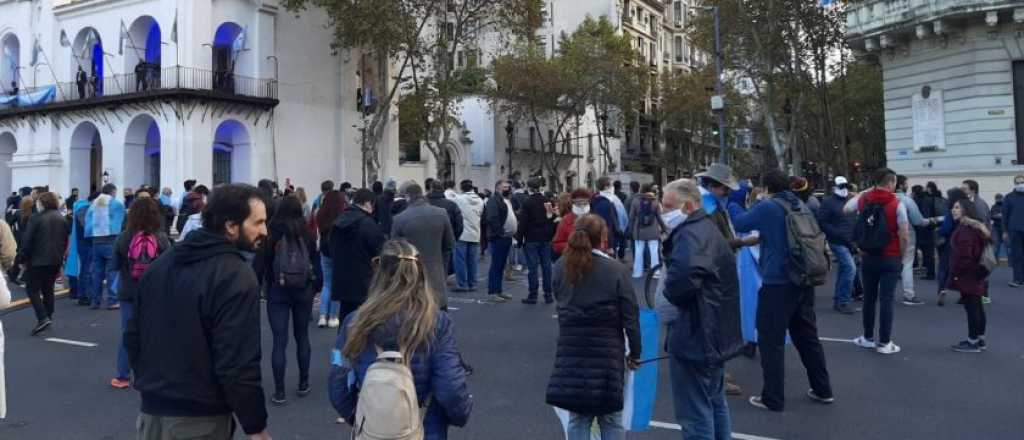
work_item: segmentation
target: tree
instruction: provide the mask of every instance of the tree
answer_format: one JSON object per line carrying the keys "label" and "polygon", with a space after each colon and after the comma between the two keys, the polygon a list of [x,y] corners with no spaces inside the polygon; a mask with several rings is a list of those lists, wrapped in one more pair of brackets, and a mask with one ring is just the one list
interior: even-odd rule
{"label": "tree", "polygon": [[[484,30],[497,30],[514,36],[538,26],[541,21],[539,0],[283,0],[283,5],[292,12],[312,7],[322,9],[327,15],[329,28],[333,30],[333,50],[362,51],[372,54],[386,65],[394,64],[395,69],[388,68],[388,82],[373,112],[364,113],[361,146],[364,184],[377,179],[380,166],[379,146],[392,111],[392,103],[403,93],[418,93],[429,116],[425,118],[427,126],[422,132],[447,137],[454,122],[454,103],[463,82],[450,65],[458,49],[466,47]],[[436,158],[444,142],[429,142],[425,143]]]}

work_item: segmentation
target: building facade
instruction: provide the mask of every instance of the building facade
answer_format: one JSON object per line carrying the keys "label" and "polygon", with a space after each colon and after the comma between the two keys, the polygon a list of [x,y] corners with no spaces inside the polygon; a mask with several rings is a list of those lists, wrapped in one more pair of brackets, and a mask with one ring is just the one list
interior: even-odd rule
{"label": "building facade", "polygon": [[[208,186],[228,182],[253,183],[262,178],[290,181],[315,193],[324,178],[360,184],[363,175],[360,145],[364,95],[378,96],[388,84],[387,65],[355,50],[332,55],[330,30],[325,30],[323,15],[314,10],[295,14],[284,10],[273,0],[0,0],[0,81],[3,85],[0,102],[0,191],[5,193],[22,186],[48,185],[62,195],[77,187],[84,194],[109,181],[125,189],[147,184],[181,191],[181,181],[193,178]],[[397,120],[386,129],[379,153],[381,177],[403,178],[398,162]]]}
{"label": "building facade", "polygon": [[942,188],[957,186],[966,178],[979,181],[983,195],[990,201],[995,193],[1011,191],[1012,176],[1024,172],[1024,6],[1019,1],[1003,0],[873,0],[851,5],[847,18],[847,39],[859,54],[878,61],[883,69],[887,163],[889,167],[919,183],[934,181]]}

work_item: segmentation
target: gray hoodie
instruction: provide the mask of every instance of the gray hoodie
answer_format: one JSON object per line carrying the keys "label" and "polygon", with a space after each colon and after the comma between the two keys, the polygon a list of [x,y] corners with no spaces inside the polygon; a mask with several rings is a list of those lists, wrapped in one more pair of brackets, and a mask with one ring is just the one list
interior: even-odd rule
{"label": "gray hoodie", "polygon": [[457,240],[471,243],[480,243],[481,218],[484,207],[484,202],[476,193],[471,191],[466,193],[458,194],[454,200],[461,212],[463,220],[463,231],[461,235]]}

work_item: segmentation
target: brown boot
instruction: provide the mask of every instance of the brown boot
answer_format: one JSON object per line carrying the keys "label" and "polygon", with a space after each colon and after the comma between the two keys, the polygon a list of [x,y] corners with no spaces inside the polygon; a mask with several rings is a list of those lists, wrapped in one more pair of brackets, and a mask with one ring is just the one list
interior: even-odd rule
{"label": "brown boot", "polygon": [[742,394],[742,388],[733,381],[733,377],[729,373],[725,373],[724,382],[725,391],[726,395],[738,396]]}

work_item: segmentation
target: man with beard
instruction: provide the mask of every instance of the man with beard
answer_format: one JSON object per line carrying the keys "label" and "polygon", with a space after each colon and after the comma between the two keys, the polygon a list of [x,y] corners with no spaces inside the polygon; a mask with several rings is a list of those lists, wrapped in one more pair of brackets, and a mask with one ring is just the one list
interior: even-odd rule
{"label": "man with beard", "polygon": [[259,285],[251,264],[252,255],[260,249],[267,234],[267,213],[263,194],[252,186],[240,184],[218,186],[212,193],[202,216],[203,227],[192,232],[184,241],[154,261],[140,280],[136,303],[136,316],[128,322],[124,338],[132,369],[135,373],[135,387],[141,394],[141,412],[137,423],[139,439],[167,440],[177,438],[179,432],[201,432],[206,439],[232,439],[235,417],[249,439],[268,439],[267,414],[261,381],[260,310]]}

